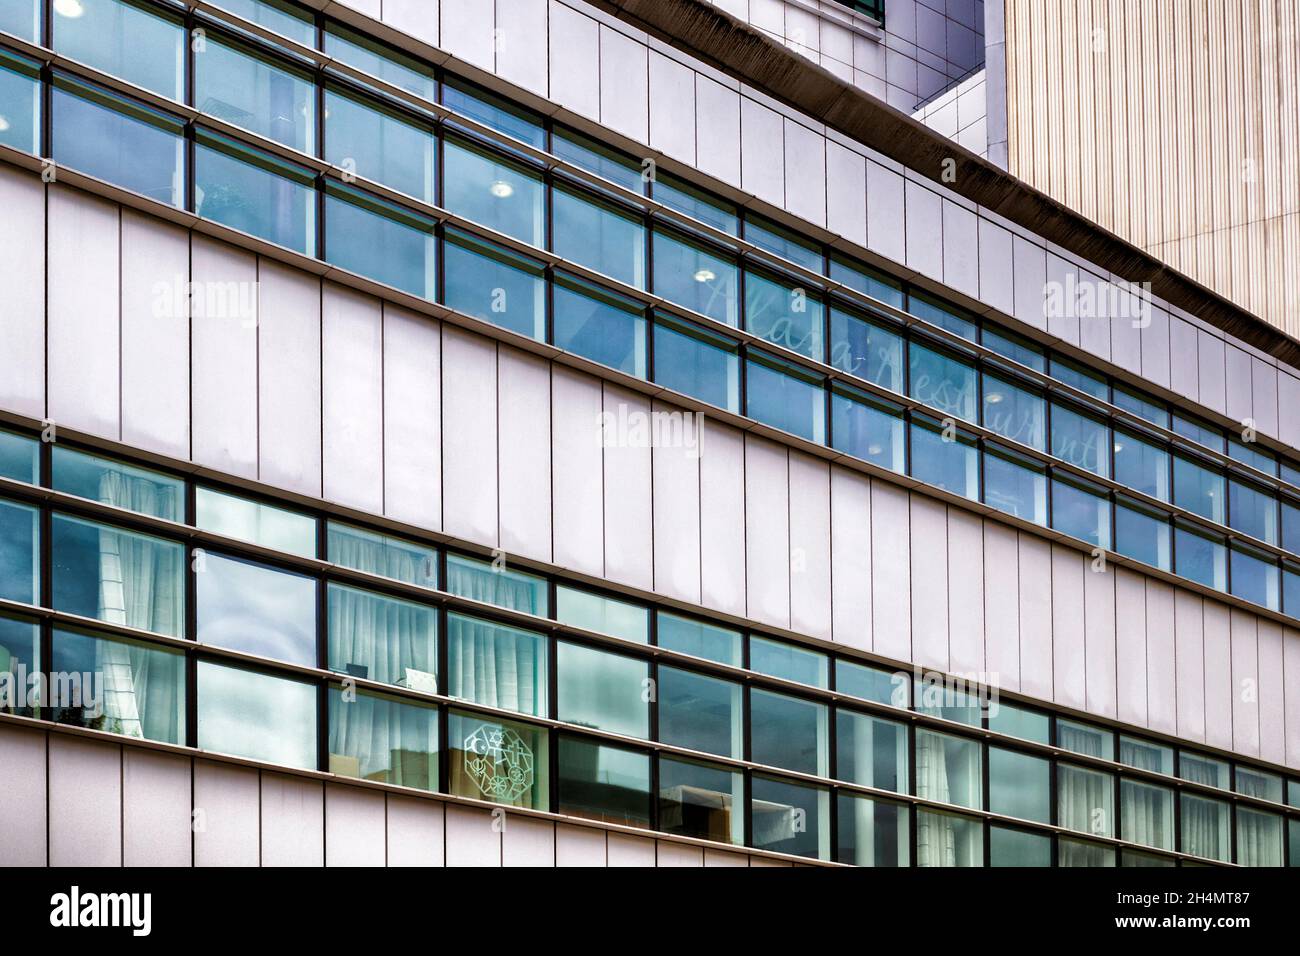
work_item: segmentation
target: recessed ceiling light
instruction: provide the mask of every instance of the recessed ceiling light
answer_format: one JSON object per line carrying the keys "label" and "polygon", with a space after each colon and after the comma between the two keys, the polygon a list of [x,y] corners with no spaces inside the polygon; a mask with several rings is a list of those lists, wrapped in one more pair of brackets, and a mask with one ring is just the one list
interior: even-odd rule
{"label": "recessed ceiling light", "polygon": [[8,131],[11,127],[9,122],[6,117],[0,115],[0,133]]}
{"label": "recessed ceiling light", "polygon": [[994,392],[986,395],[986,401],[990,404],[998,404],[1004,399],[1001,393]]}
{"label": "recessed ceiling light", "polygon": [[695,273],[693,277],[695,281],[702,283],[712,282],[716,279],[716,275],[713,271],[706,268],[702,268]]}
{"label": "recessed ceiling light", "polygon": [[873,444],[868,446],[868,453],[873,456],[879,455],[882,451],[882,446],[877,444]]}
{"label": "recessed ceiling light", "polygon": [[491,184],[489,188],[492,195],[500,199],[508,198],[514,194],[514,187],[509,183],[502,180],[497,180]]}
{"label": "recessed ceiling light", "polygon": [[84,13],[84,7],[81,0],[55,0],[54,5],[55,12],[61,16],[68,18],[80,18]]}

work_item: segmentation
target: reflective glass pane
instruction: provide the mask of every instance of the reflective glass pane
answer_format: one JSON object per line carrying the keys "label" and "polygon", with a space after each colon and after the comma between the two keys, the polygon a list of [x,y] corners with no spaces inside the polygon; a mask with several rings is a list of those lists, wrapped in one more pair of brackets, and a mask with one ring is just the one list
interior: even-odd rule
{"label": "reflective glass pane", "polygon": [[1177,865],[1174,860],[1153,854],[1127,850],[1122,850],[1120,856],[1120,867],[1173,867]]}
{"label": "reflective glass pane", "polygon": [[833,307],[830,318],[830,333],[831,337],[830,362],[834,367],[872,383],[899,393],[903,391],[904,366],[903,361],[904,341],[898,333],[882,325]]}
{"label": "reflective glass pane", "polygon": [[737,631],[668,613],[659,610],[656,625],[658,645],[668,649],[734,666],[741,666],[741,635]]}
{"label": "reflective glass pane", "polygon": [[[576,132],[556,129],[552,135],[551,151],[554,155],[574,165],[636,193],[644,193],[645,189],[641,165],[608,146]],[[606,190],[593,184],[591,188]]]}
{"label": "reflective glass pane", "polygon": [[1284,802],[1283,787],[1283,779],[1278,775],[1238,764],[1235,769],[1234,790],[1238,793],[1280,803]]}
{"label": "reflective glass pane", "polygon": [[1116,385],[1112,392],[1112,403],[1117,406],[1147,421],[1162,427],[1169,427],[1169,415],[1167,407],[1161,402],[1156,401]]}
{"label": "reflective glass pane", "polygon": [[718,766],[661,755],[659,762],[659,829],[674,834],[738,845],[743,843],[744,804],[743,775],[739,772]]}
{"label": "reflective glass pane", "polygon": [[1281,586],[1278,562],[1268,555],[1246,547],[1234,547],[1230,549],[1231,571],[1231,592],[1237,596],[1274,610],[1281,610]]}
{"label": "reflective glass pane", "polygon": [[32,42],[39,42],[40,11],[43,0],[3,0],[0,4],[0,30]]}
{"label": "reflective glass pane", "polygon": [[772,222],[751,215],[746,217],[744,225],[744,238],[755,245],[819,274],[823,272],[823,260],[820,248],[793,232]]}
{"label": "reflective glass pane", "polygon": [[751,759],[755,762],[809,774],[825,775],[828,768],[828,748],[827,709],[825,705],[785,695],[757,689],[750,689]]}
{"label": "reflective glass pane", "polygon": [[60,445],[52,448],[52,487],[57,490],[116,507],[172,521],[184,521],[185,483],[180,479]]}
{"label": "reflective glass pane", "polygon": [[840,862],[861,866],[888,867],[902,867],[910,864],[910,844],[907,807],[887,800],[878,800],[845,792],[838,794],[837,809],[838,846],[836,859]]}
{"label": "reflective glass pane", "polygon": [[1057,745],[1063,749],[1076,753],[1112,761],[1115,755],[1114,744],[1114,735],[1108,730],[1057,718]]}
{"label": "reflective glass pane", "polygon": [[1051,823],[1051,764],[1049,760],[997,747],[989,747],[989,809],[996,813],[1042,823]]}
{"label": "reflective glass pane", "polygon": [[591,592],[579,590],[560,585],[556,589],[556,620],[581,629],[623,638],[641,643],[648,643],[649,611],[645,606],[621,601]]}
{"label": "reflective glass pane", "polygon": [[665,387],[732,412],[739,411],[739,361],[735,344],[690,324],[657,319],[654,326],[654,380]]}
{"label": "reflective glass pane", "polygon": [[974,809],[983,808],[981,745],[975,740],[919,729],[916,732],[916,795],[922,798]]}
{"label": "reflective glass pane", "polygon": [[538,174],[521,165],[456,140],[444,139],[444,206],[453,213],[512,237],[539,247],[543,245],[545,234],[545,188]]}
{"label": "reflective glass pane", "polygon": [[[38,67],[34,62],[0,50],[0,144],[31,154],[38,153],[39,143],[40,88]],[[0,2],[0,29],[5,29],[5,5]]]}
{"label": "reflective glass pane", "polygon": [[447,590],[452,594],[542,617],[549,616],[549,602],[548,585],[544,578],[455,554],[447,554]]}
{"label": "reflective glass pane", "polygon": [[[325,52],[333,58],[395,86],[431,101],[436,100],[436,86],[432,67],[384,46],[378,42],[332,22],[325,32]],[[300,41],[313,46],[314,39]]]}
{"label": "reflective glass pane", "polygon": [[639,378],[647,376],[647,324],[644,307],[630,299],[561,273],[557,275],[553,284],[554,344],[584,357]]}
{"label": "reflective glass pane", "polygon": [[1103,477],[1108,477],[1110,473],[1111,452],[1110,433],[1108,426],[1104,422],[1081,413],[1072,406],[1053,403],[1051,411],[1051,454],[1077,467],[1085,469]]}
{"label": "reflective glass pane", "polygon": [[1090,842],[1058,837],[1058,867],[1116,867],[1116,853],[1114,848]]}
{"label": "reflective glass pane", "polygon": [[317,686],[312,683],[200,660],[197,665],[197,743],[200,748],[279,765],[313,770],[317,769]]}
{"label": "reflective glass pane", "polygon": [[40,557],[40,512],[35,508],[0,498],[0,599],[30,604],[39,603]]}
{"label": "reflective glass pane", "polygon": [[175,636],[183,635],[185,554],[181,543],[57,514],[52,519],[53,602],[55,609],[124,626]]}
{"label": "reflective glass pane", "polygon": [[51,670],[57,675],[51,686],[51,719],[58,722],[143,739],[181,745],[186,743],[185,653],[139,642],[101,637],[57,629],[53,637]]}
{"label": "reflective glass pane", "polygon": [[909,348],[909,392],[910,396],[944,414],[971,422],[976,422],[976,403],[977,381],[975,368],[963,361],[913,341]]}
{"label": "reflective glass pane", "polygon": [[855,263],[851,264],[833,255],[830,257],[829,275],[831,279],[848,287],[901,310],[904,308],[904,296],[900,284],[894,280],[874,272],[868,267]]}
{"label": "reflective glass pane", "polygon": [[926,670],[915,675],[913,705],[918,712],[977,727],[981,725],[986,705],[984,697],[976,686],[958,678],[950,678],[937,671]]}
{"label": "reflective glass pane", "polygon": [[447,229],[444,247],[444,302],[449,307],[538,340],[545,338],[546,286],[541,265],[504,248],[478,239],[457,230]]}
{"label": "reflective glass pane", "polygon": [[1179,775],[1182,779],[1222,789],[1229,789],[1229,764],[1225,761],[1199,754],[1184,751],[1179,754]]}
{"label": "reflective glass pane", "polygon": [[1171,530],[1167,515],[1151,511],[1127,498],[1117,497],[1115,512],[1115,548],[1121,554],[1165,570],[1172,570],[1171,551]]}
{"label": "reflective glass pane", "polygon": [[367,692],[346,692],[332,685],[329,691],[329,716],[328,769],[333,774],[431,791],[438,790],[438,766],[439,734],[437,709]]}
{"label": "reflective glass pane", "polygon": [[18,481],[34,484],[39,481],[39,466],[38,462],[39,444],[36,440],[14,433],[0,430],[0,477],[8,478]]}
{"label": "reflective glass pane", "polygon": [[205,218],[308,255],[315,255],[316,192],[312,185],[312,177],[304,170],[264,153],[241,146],[223,137],[200,132],[195,151],[195,200],[197,213]]}
{"label": "reflective glass pane", "polygon": [[556,253],[570,261],[637,288],[646,288],[646,230],[639,217],[582,194],[558,187],[552,192],[553,248]]}
{"label": "reflective glass pane", "polygon": [[837,708],[836,722],[837,778],[859,785],[902,793],[909,793],[908,776],[908,763],[909,753],[907,729],[905,724]]}
{"label": "reflective glass pane", "polygon": [[474,799],[484,799],[504,805],[549,811],[549,735],[546,729],[523,723],[453,711],[449,715],[449,790],[453,794]]}
{"label": "reflective glass pane", "polygon": [[41,698],[37,688],[32,685],[30,678],[40,670],[40,626],[36,621],[0,614],[0,713],[31,717],[40,715]]}
{"label": "reflective glass pane", "polygon": [[1226,506],[1226,490],[1224,475],[1182,455],[1174,455],[1173,460],[1174,488],[1174,504],[1217,523],[1225,524]]}
{"label": "reflective glass pane", "polygon": [[1174,794],[1172,790],[1127,779],[1121,779],[1120,791],[1121,839],[1160,849],[1174,850]]}
{"label": "reflective glass pane", "polygon": [[788,680],[823,688],[828,687],[829,663],[826,655],[787,643],[754,636],[750,640],[750,669],[756,672]]}
{"label": "reflective glass pane", "polygon": [[316,629],[317,582],[312,578],[244,560],[207,553],[196,564],[197,637],[199,641],[269,658],[307,666],[317,666]]}
{"label": "reflective glass pane", "polygon": [[434,182],[436,159],[436,143],[432,130],[416,123],[376,101],[327,86],[325,93],[326,128],[325,137],[327,161],[358,176],[378,183],[428,203],[435,201]]}
{"label": "reflective glass pane", "polygon": [[759,421],[818,443],[825,443],[826,393],[820,380],[795,365],[750,351],[747,363],[746,396],[746,414]]}
{"label": "reflective glass pane", "polygon": [[983,867],[983,824],[980,820],[959,815],[918,808],[916,825],[917,837],[917,867]]}
{"label": "reflective glass pane", "polygon": [[1009,331],[986,324],[981,331],[981,342],[984,346],[1017,363],[1041,372],[1046,372],[1046,359],[1041,347]]}
{"label": "reflective glass pane", "polygon": [[835,666],[836,691],[866,700],[902,708],[909,706],[910,676],[904,672],[891,671],[884,668],[837,660]]}
{"label": "reflective glass pane", "polygon": [[1271,544],[1277,544],[1278,505],[1277,496],[1253,484],[1232,480],[1229,484],[1229,524],[1235,529]]}
{"label": "reflective glass pane", "polygon": [[956,334],[972,342],[976,340],[978,326],[965,315],[958,312],[956,308],[919,294],[909,292],[907,310],[914,315],[924,320]]}
{"label": "reflective glass pane", "polygon": [[995,697],[989,703],[987,708],[988,728],[992,731],[1035,742],[1045,744],[1050,743],[1050,717],[1045,714],[1007,703]]}
{"label": "reflective glass pane", "polygon": [[735,207],[702,190],[685,181],[661,172],[653,180],[653,198],[666,206],[725,233],[739,235],[739,223]]}
{"label": "reflective glass pane", "polygon": [[978,500],[979,480],[979,450],[973,439],[958,431],[952,440],[945,439],[944,430],[940,424],[915,416],[910,427],[911,474],[919,480],[973,500]]}
{"label": "reflective glass pane", "polygon": [[408,212],[397,205],[358,190],[330,183],[326,191],[325,208],[325,257],[331,264],[416,296],[433,301],[436,291],[436,252],[435,225],[432,220]]}
{"label": "reflective glass pane", "polygon": [[823,307],[821,301],[811,295],[807,289],[778,281],[756,273],[746,272],[745,277],[745,328],[773,343],[817,360],[824,360],[823,323]]}
{"label": "reflective glass pane", "polygon": [[1036,524],[1045,525],[1047,521],[1047,480],[1045,468],[1033,460],[991,443],[985,445],[984,464],[984,502],[999,510]]}
{"label": "reflective glass pane", "polygon": [[1229,807],[1228,803],[1185,792],[1181,796],[1181,852],[1223,862],[1230,861]]}
{"label": "reflective glass pane", "polygon": [[826,788],[802,784],[755,775],[752,780],[751,820],[754,848],[820,859],[830,859],[830,794]]}
{"label": "reflective glass pane", "polygon": [[654,292],[669,301],[731,326],[738,326],[738,293],[739,269],[733,260],[718,254],[702,244],[691,241],[660,228],[655,231],[653,244],[654,266]]}
{"label": "reflective glass pane", "polygon": [[905,466],[905,426],[901,408],[875,399],[842,386],[834,386],[831,393],[833,445],[836,449],[884,468],[901,473]]}
{"label": "reflective glass pane", "polygon": [[1056,473],[1051,480],[1052,506],[1052,525],[1055,529],[1104,549],[1111,549],[1111,507],[1107,492],[1100,487],[1068,478],[1062,473]]}
{"label": "reflective glass pane", "polygon": [[1114,804],[1115,780],[1113,775],[1065,764],[1057,764],[1057,825],[1076,831],[1106,837],[1114,837]]}
{"label": "reflective glass pane", "polygon": [[437,611],[433,608],[407,601],[330,582],[328,586],[328,668],[353,677],[397,685],[428,693],[441,691],[437,679]]}
{"label": "reflective glass pane", "polygon": [[1171,422],[1171,429],[1177,434],[1190,439],[1197,443],[1222,453],[1226,451],[1226,443],[1222,430],[1201,420],[1174,413]]}
{"label": "reflective glass pane", "polygon": [[196,490],[196,527],[223,536],[256,544],[271,549],[310,558],[316,557],[316,519],[309,515],[292,511],[265,503],[200,486]]}
{"label": "reflective glass pane", "polygon": [[1282,816],[1239,806],[1236,813],[1236,851],[1237,861],[1240,865],[1256,867],[1282,867],[1284,860]]}
{"label": "reflective glass pane", "polygon": [[1117,429],[1114,434],[1114,477],[1116,481],[1130,488],[1163,501],[1169,501],[1169,454],[1161,448],[1132,434]]}
{"label": "reflective glass pane", "polygon": [[1052,842],[1050,836],[994,825],[990,830],[990,866],[999,867],[1051,867],[1051,852]]}
{"label": "reflective glass pane", "polygon": [[638,827],[649,827],[651,814],[650,758],[649,754],[562,735],[559,739],[558,772],[559,813],[616,824]]}
{"label": "reflective glass pane", "polygon": [[540,149],[546,146],[546,136],[540,116],[502,98],[455,78],[448,78],[444,84],[442,94],[442,104],[458,113],[506,135]]}
{"label": "reflective glass pane", "polygon": [[67,0],[53,5],[53,28],[54,48],[59,53],[175,101],[183,98],[185,32],[180,22],[145,4],[120,0]]}
{"label": "reflective glass pane", "polygon": [[1281,546],[1288,551],[1300,555],[1300,504],[1293,499],[1283,497],[1281,502],[1282,518],[1282,527]]}
{"label": "reflective glass pane", "polygon": [[309,76],[264,58],[251,47],[237,41],[218,40],[209,36],[202,48],[194,53],[195,90],[194,101],[199,111],[310,155],[315,150],[315,87]]}
{"label": "reflective glass pane", "polygon": [[548,642],[544,635],[456,613],[449,613],[447,618],[448,640],[448,673],[447,694],[499,709],[510,710],[533,716],[548,717]]}
{"label": "reflective glass pane", "polygon": [[662,665],[659,670],[659,738],[662,742],[690,749],[738,759],[743,758],[742,687],[738,683]]}
{"label": "reflective glass pane", "polygon": [[565,642],[558,645],[558,719],[590,728],[641,738],[649,737],[649,670],[647,662]]}
{"label": "reflective glass pane", "polygon": [[1127,736],[1120,736],[1119,761],[1127,766],[1172,775],[1174,771],[1174,751],[1171,747]]}
{"label": "reflective glass pane", "polygon": [[1051,376],[1085,393],[1103,401],[1108,401],[1110,393],[1109,385],[1105,377],[1055,355],[1050,359],[1050,372]]}
{"label": "reflective glass pane", "polygon": [[391,536],[330,522],[327,531],[328,559],[341,566],[428,588],[437,588],[437,549]]}
{"label": "reflective glass pane", "polygon": [[1244,443],[1235,439],[1229,439],[1228,446],[1228,454],[1234,460],[1272,476],[1278,476],[1278,459],[1273,453],[1262,448],[1253,442]]}
{"label": "reflective glass pane", "polygon": [[1200,529],[1176,520],[1174,543],[1176,560],[1175,573],[1217,590],[1227,590],[1227,548],[1224,539],[1220,536]]}
{"label": "reflective glass pane", "polygon": [[1039,450],[1045,450],[1046,416],[1046,404],[1042,396],[1001,378],[985,373],[983,377],[983,425],[994,433]]}

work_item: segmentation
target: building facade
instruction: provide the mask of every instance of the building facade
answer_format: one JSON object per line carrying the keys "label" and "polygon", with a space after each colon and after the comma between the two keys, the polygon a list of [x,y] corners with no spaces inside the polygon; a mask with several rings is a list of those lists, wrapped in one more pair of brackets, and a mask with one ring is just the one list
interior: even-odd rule
{"label": "building facade", "polygon": [[[883,103],[824,39],[838,28],[890,51],[892,24],[934,19],[930,4],[699,3],[692,0],[361,0],[296,4],[257,0],[0,0],[0,669],[0,862],[11,865],[1288,865],[1300,859],[1300,349],[1292,339],[1194,283]],[[944,9],[942,90],[962,86],[969,4]],[[754,28],[776,6],[814,15],[824,71],[789,46],[813,35]],[[919,71],[938,49],[899,35]]]}

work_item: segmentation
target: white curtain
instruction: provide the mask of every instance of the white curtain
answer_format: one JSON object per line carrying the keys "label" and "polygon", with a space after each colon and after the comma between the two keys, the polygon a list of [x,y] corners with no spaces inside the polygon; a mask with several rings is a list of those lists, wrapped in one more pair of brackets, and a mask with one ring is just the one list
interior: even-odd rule
{"label": "white curtain", "polygon": [[434,712],[417,706],[406,706],[387,699],[360,694],[349,700],[336,693],[331,696],[330,744],[330,769],[335,772],[370,780],[423,789],[436,789],[437,726]]}
{"label": "white curtain", "polygon": [[432,609],[416,604],[346,587],[332,586],[329,590],[329,626],[330,662],[336,669],[347,670],[355,676],[384,683],[406,684],[411,677],[411,687],[417,675],[434,675],[436,671],[436,619]]}
{"label": "white curtain", "polygon": [[[953,818],[943,814],[928,812],[917,814],[917,866],[950,867],[957,865],[956,837]],[[942,802],[950,802],[951,796],[943,739],[927,733],[917,733],[916,738],[916,771],[918,796]]]}
{"label": "white curtain", "polygon": [[[1229,847],[1226,819],[1226,803],[1197,796],[1184,795],[1181,805],[1182,850],[1187,853],[1218,860],[1227,860]],[[1180,771],[1183,777],[1192,782],[1218,786],[1218,768],[1213,764],[1184,758],[1181,762]]]}
{"label": "white curtain", "polygon": [[[1239,807],[1237,814],[1237,862],[1246,866],[1282,866],[1282,825],[1280,816]],[[1242,794],[1266,799],[1271,798],[1268,781],[1239,770],[1237,774],[1237,788]]]}
{"label": "white curtain", "polygon": [[[1168,789],[1125,781],[1121,786],[1121,817],[1125,831],[1125,838],[1152,847],[1173,849],[1174,844],[1172,832],[1172,803]],[[1132,767],[1159,772],[1162,768],[1162,755],[1159,749],[1126,740],[1121,743],[1123,762]]]}
{"label": "white curtain", "polygon": [[494,707],[538,715],[545,697],[542,681],[546,679],[544,664],[544,646],[537,635],[453,614],[448,620],[450,695]]}

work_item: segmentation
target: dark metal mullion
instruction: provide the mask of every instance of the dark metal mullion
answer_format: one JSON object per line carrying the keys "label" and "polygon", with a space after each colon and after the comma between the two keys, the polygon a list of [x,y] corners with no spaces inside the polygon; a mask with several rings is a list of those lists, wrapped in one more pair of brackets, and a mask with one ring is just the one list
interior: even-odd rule
{"label": "dark metal mullion", "polygon": [[[328,637],[328,583],[322,574],[312,575],[316,593],[316,641],[317,667],[323,670],[329,670]],[[317,726],[318,770],[329,771],[329,681],[316,681],[317,691]],[[323,513],[316,516],[317,560],[328,560],[328,520]]]}

